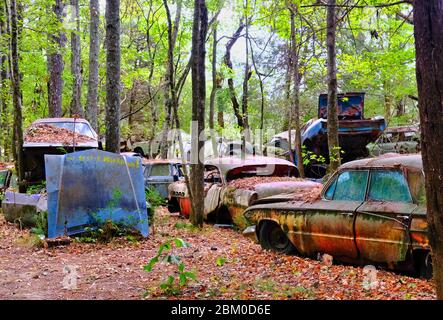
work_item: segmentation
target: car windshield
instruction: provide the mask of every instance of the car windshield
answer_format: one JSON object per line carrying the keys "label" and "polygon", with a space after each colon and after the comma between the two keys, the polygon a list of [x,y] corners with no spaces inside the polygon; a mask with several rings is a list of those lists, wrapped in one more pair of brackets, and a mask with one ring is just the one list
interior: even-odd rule
{"label": "car windshield", "polygon": [[[96,139],[96,138],[89,125],[85,123],[81,123],[77,122],[74,124],[74,122],[47,122],[46,124],[60,128],[63,128],[71,131],[75,131],[77,133],[83,135]],[[74,126],[75,124],[75,130],[74,130]]]}

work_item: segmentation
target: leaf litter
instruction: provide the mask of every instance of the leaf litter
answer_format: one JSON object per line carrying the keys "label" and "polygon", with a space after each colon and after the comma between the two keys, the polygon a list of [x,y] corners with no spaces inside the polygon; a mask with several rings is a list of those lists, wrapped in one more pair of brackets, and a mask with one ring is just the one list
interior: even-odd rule
{"label": "leaf litter", "polygon": [[[434,282],[376,269],[376,285],[364,286],[368,279],[365,268],[333,264],[331,256],[324,256],[317,260],[295,256],[288,256],[266,251],[234,230],[217,228],[206,224],[200,232],[193,228],[176,228],[177,222],[184,222],[181,218],[169,214],[166,208],[160,207],[157,212],[155,233],[146,239],[135,242],[120,238],[106,244],[72,242],[69,246],[42,248],[21,245],[20,240],[29,236],[29,231],[21,230],[0,218],[0,299],[7,299],[339,299],[436,299]],[[167,264],[156,266],[152,272],[143,271],[143,267],[157,252],[160,245],[171,238],[180,238],[189,243],[190,247],[177,249],[176,253],[188,269],[195,273],[198,280],[190,282],[179,296],[165,296],[159,289],[159,284],[177,268]],[[67,277],[75,280],[70,288],[65,286]]]}

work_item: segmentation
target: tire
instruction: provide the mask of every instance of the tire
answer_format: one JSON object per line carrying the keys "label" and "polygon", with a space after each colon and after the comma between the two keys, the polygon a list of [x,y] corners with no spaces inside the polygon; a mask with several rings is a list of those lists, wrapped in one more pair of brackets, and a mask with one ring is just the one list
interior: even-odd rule
{"label": "tire", "polygon": [[215,223],[218,224],[224,224],[228,225],[233,223],[232,218],[228,209],[224,205],[217,210],[215,217]]}
{"label": "tire", "polygon": [[176,198],[172,198],[172,199],[168,201],[167,207],[169,212],[172,213],[180,212],[180,208],[178,204],[178,202]]}
{"label": "tire", "polygon": [[419,271],[418,269],[420,278],[429,279],[427,280],[432,279],[433,273],[432,259],[431,252],[427,252],[423,254],[421,260],[420,258]]}
{"label": "tire", "polygon": [[274,222],[264,222],[260,228],[259,233],[259,240],[261,245],[263,249],[267,250],[271,250],[280,253],[288,254],[292,254],[296,253],[296,249],[284,232],[278,224]]}

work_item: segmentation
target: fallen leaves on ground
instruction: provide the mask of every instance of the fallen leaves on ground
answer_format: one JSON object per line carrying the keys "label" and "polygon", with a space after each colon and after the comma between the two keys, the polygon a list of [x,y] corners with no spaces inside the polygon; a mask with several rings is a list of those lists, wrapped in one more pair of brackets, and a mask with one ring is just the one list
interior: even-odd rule
{"label": "fallen leaves on ground", "polygon": [[255,177],[251,177],[233,180],[234,181],[229,182],[229,187],[234,187],[232,188],[239,189],[254,190],[255,186],[259,184],[269,183],[276,182],[296,182],[294,181],[300,182],[307,181],[307,180],[299,178],[291,177],[287,177],[265,176],[253,176]]}
{"label": "fallen leaves on ground", "polygon": [[84,143],[94,141],[96,141],[92,138],[75,132],[64,128],[60,128],[52,125],[44,124],[39,124],[33,126],[29,128],[25,134],[25,142],[42,143],[59,143],[65,145],[74,145],[74,140],[76,145],[79,143]]}
{"label": "fallen leaves on ground", "polygon": [[[165,208],[159,208],[156,215],[156,233],[141,241],[131,241],[121,238],[107,244],[73,243],[69,246],[41,249],[29,246],[28,241],[23,240],[30,236],[28,231],[22,231],[0,218],[0,299],[219,299],[435,299],[435,285],[431,282],[377,269],[376,285],[366,286],[368,272],[364,268],[331,264],[331,257],[324,257],[319,261],[296,256],[288,256],[266,251],[234,230],[217,228],[207,224],[201,231],[193,228],[188,221],[169,214]],[[189,248],[174,248],[174,253],[180,257],[188,270],[196,274],[198,280],[189,282],[180,296],[164,296],[159,289],[160,282],[177,270],[176,266],[161,263],[155,266],[152,272],[147,272],[142,269],[156,253],[161,243],[177,237],[191,244]],[[73,288],[65,285],[73,274],[77,282]]]}

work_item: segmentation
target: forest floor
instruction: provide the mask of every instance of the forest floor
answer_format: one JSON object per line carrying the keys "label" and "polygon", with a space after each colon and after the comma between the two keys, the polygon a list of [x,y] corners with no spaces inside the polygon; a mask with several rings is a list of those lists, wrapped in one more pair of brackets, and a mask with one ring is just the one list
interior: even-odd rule
{"label": "forest floor", "polygon": [[[0,299],[280,299],[435,299],[435,285],[430,281],[417,279],[377,269],[375,282],[368,282],[367,268],[330,264],[324,259],[320,261],[294,256],[286,256],[264,251],[257,245],[234,230],[216,228],[207,224],[202,231],[196,231],[185,220],[168,214],[166,208],[160,208],[157,212],[155,233],[140,241],[125,238],[115,239],[107,244],[73,242],[69,245],[50,248],[38,248],[32,245],[28,231],[21,231],[15,226],[4,221],[0,214]],[[161,244],[176,236],[188,242],[191,247],[174,249],[174,253],[182,259],[186,269],[196,274],[196,280],[191,280],[178,296],[167,296],[160,288],[160,283],[176,270],[176,266],[161,263],[154,266],[150,273],[142,269],[156,253]]]}

